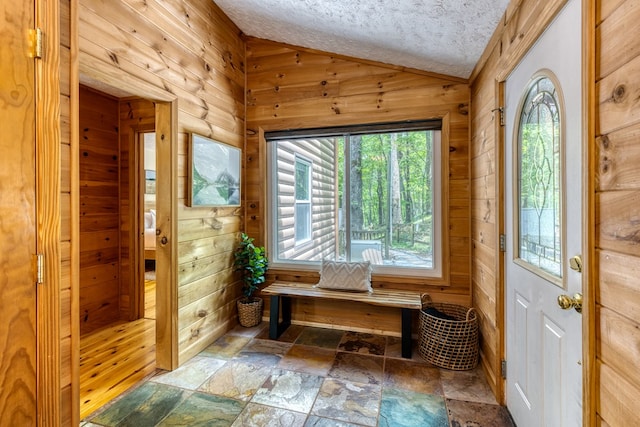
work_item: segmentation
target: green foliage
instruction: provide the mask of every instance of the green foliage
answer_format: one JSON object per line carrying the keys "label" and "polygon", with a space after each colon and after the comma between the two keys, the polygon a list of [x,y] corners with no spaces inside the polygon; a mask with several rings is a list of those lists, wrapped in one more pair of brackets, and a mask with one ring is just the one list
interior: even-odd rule
{"label": "green foliage", "polygon": [[251,299],[254,292],[258,289],[259,285],[265,282],[265,275],[268,268],[268,261],[265,248],[255,246],[253,242],[255,240],[242,232],[240,244],[234,254],[235,259],[234,264],[236,271],[242,272],[243,278],[243,294],[246,299]]}

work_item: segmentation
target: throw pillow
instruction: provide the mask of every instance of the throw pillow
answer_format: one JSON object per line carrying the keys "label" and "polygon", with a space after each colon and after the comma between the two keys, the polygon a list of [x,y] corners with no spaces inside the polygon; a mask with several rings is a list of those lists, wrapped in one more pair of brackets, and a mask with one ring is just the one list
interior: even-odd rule
{"label": "throw pillow", "polygon": [[371,284],[371,267],[369,261],[352,263],[335,261],[323,260],[320,275],[320,281],[316,286],[320,288],[343,290],[369,292],[373,291]]}

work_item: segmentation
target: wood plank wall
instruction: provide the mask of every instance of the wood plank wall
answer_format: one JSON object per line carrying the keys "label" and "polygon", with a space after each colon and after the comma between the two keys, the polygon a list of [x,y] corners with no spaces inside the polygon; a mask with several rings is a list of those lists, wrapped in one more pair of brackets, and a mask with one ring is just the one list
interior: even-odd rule
{"label": "wood plank wall", "polygon": [[640,108],[637,101],[640,84],[637,78],[640,68],[640,3],[633,0],[606,0],[596,3],[595,35],[596,45],[596,68],[594,81],[596,98],[596,140],[592,143],[596,148],[596,260],[599,273],[596,289],[596,393],[598,424],[614,426],[640,425],[638,406],[640,399],[640,371],[637,364],[640,359],[640,228],[640,168]]}
{"label": "wood plank wall", "polygon": [[80,281],[79,285],[80,305],[79,314],[81,335],[110,324],[120,319],[120,201],[119,170],[120,158],[118,134],[118,100],[106,94],[81,86],[79,94],[80,113],[79,118],[80,138],[79,142],[80,228]]}
{"label": "wood plank wall", "polygon": [[[436,299],[470,304],[470,215],[468,106],[469,90],[466,80],[412,71],[368,61],[361,61],[259,39],[249,38],[247,42],[247,135],[245,192],[246,220],[243,228],[260,243],[264,243],[266,236],[266,145],[262,136],[265,131],[445,117],[448,128],[448,162],[444,168],[450,184],[443,193],[448,202],[448,232],[445,239],[448,250],[446,284],[428,280],[378,276],[373,278],[374,286],[399,287],[431,292]],[[371,308],[314,301],[294,301],[294,320],[361,330],[372,330],[372,324],[380,332],[399,332],[400,321],[394,310],[371,310]],[[318,281],[318,274],[293,271],[276,271],[271,269],[268,280],[281,279]]]}
{"label": "wood plank wall", "polygon": [[471,76],[471,140],[470,144],[471,180],[472,265],[473,305],[480,311],[481,347],[481,359],[491,387],[499,398],[502,394],[502,381],[500,377],[500,362],[503,355],[503,345],[499,328],[502,321],[501,292],[501,256],[498,237],[501,232],[502,212],[495,210],[501,205],[500,176],[501,151],[499,145],[499,133],[498,116],[492,111],[500,106],[497,82],[504,80],[508,72],[513,69],[519,60],[565,2],[565,0],[552,0],[544,2],[533,0],[514,0],[510,4],[484,53]]}
{"label": "wood plank wall", "polygon": [[240,294],[240,284],[232,269],[232,251],[237,246],[241,209],[191,208],[186,206],[188,132],[194,132],[243,148],[245,127],[244,93],[245,77],[245,45],[239,30],[211,0],[150,0],[143,2],[132,0],[109,2],[98,0],[79,0],[80,38],[80,72],[124,90],[133,95],[152,100],[176,101],[178,109],[178,265],[173,267],[178,277],[178,289],[172,290],[178,301],[178,358],[180,365],[207,346],[235,324],[235,300]]}

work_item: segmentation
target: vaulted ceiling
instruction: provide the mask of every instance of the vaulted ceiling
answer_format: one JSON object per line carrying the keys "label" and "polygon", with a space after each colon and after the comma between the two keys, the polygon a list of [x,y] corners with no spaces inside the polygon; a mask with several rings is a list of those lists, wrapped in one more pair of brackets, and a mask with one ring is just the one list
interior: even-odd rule
{"label": "vaulted ceiling", "polygon": [[467,78],[484,50],[510,0],[213,0],[236,24],[247,35],[339,54],[459,77]]}

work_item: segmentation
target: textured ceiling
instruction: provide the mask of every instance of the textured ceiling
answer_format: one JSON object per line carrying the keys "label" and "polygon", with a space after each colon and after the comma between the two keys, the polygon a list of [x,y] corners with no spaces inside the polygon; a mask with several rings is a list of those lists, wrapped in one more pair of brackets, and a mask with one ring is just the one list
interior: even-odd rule
{"label": "textured ceiling", "polygon": [[465,78],[469,76],[493,33],[510,0],[214,0],[245,34],[252,36],[344,55]]}

